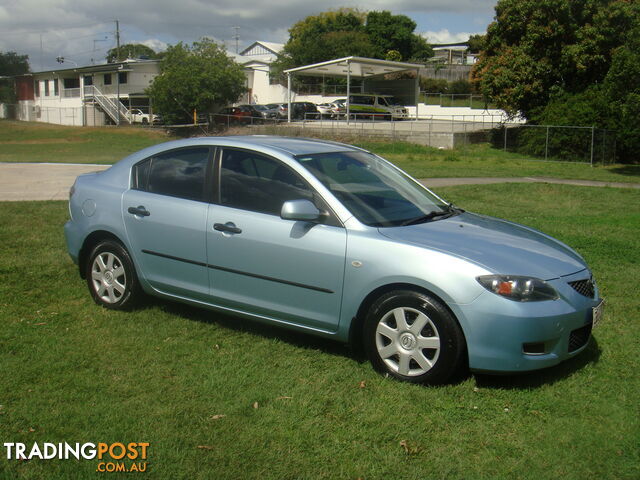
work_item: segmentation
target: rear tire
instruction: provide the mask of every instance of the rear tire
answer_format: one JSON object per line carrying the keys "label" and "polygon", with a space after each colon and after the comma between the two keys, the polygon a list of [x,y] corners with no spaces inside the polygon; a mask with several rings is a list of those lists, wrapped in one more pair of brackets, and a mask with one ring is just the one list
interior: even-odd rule
{"label": "rear tire", "polygon": [[129,254],[121,244],[112,240],[106,240],[97,244],[90,253],[86,266],[86,279],[90,294],[97,304],[109,309],[120,310],[126,310],[131,308],[135,305],[142,295],[135,269]]}
{"label": "rear tire", "polygon": [[450,312],[441,302],[430,295],[409,290],[399,290],[387,293],[378,299],[370,308],[364,323],[364,345],[369,359],[376,370],[404,381],[434,385],[446,383],[463,367],[465,359],[466,343],[462,332],[456,320]]}

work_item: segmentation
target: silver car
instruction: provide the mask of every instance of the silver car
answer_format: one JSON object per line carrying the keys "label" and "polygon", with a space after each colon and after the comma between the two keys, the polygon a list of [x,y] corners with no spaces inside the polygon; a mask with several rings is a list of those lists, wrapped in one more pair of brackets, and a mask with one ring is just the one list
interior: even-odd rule
{"label": "silver car", "polygon": [[188,139],[152,146],[125,158],[107,170],[78,177],[70,193],[70,221],[64,226],[68,250],[96,303],[111,309],[130,309],[143,293],[178,301],[363,346],[376,370],[406,381],[436,384],[448,381],[459,369],[496,372],[520,372],[548,367],[581,353],[588,343],[592,328],[602,316],[602,302],[590,270],[581,256],[564,244],[532,228],[455,208],[384,159],[362,149],[334,142],[263,136]]}

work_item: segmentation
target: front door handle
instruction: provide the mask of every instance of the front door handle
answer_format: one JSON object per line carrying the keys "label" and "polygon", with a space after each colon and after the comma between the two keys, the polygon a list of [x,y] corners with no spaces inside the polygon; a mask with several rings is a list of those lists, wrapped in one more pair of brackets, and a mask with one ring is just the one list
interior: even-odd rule
{"label": "front door handle", "polygon": [[141,205],[137,207],[129,207],[128,209],[128,213],[139,216],[141,216],[145,217],[150,215],[150,212],[143,206]]}
{"label": "front door handle", "polygon": [[237,234],[239,234],[243,231],[241,229],[237,227],[232,222],[228,222],[224,224],[220,223],[215,223],[213,228],[217,231],[226,232]]}

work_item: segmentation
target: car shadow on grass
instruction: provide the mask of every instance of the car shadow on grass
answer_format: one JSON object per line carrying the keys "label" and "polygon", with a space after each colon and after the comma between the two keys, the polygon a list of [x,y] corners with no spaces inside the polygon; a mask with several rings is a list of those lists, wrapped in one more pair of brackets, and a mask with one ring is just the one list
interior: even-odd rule
{"label": "car shadow on grass", "polygon": [[[153,303],[169,313],[193,321],[220,326],[227,329],[254,335],[270,340],[277,339],[298,348],[320,351],[333,356],[340,356],[358,363],[369,362],[362,348],[353,348],[349,345],[330,339],[273,325],[266,324],[256,320],[231,315],[190,305],[155,298]],[[474,376],[477,387],[503,389],[529,389],[553,384],[571,376],[589,364],[598,363],[601,351],[594,336],[592,337],[586,349],[575,357],[556,366],[541,370],[517,374],[497,375],[474,373],[466,369],[459,370],[445,385],[459,385]],[[142,310],[146,307],[141,305]]]}
{"label": "car shadow on grass", "polygon": [[154,299],[154,303],[160,305],[166,312],[189,320],[218,325],[227,329],[256,335],[269,340],[277,339],[299,348],[321,351],[333,355],[339,355],[361,363],[366,359],[347,345],[335,340],[293,330],[275,325],[270,325],[250,318],[235,316],[211,310],[174,302],[167,300]]}
{"label": "car shadow on grass", "polygon": [[596,364],[599,360],[601,354],[601,350],[595,337],[591,337],[590,341],[586,349],[576,356],[558,365],[541,370],[519,374],[501,375],[493,375],[476,373],[474,374],[476,385],[483,388],[510,389],[527,389],[536,388],[547,385],[551,385],[570,377],[578,372],[590,364]]}

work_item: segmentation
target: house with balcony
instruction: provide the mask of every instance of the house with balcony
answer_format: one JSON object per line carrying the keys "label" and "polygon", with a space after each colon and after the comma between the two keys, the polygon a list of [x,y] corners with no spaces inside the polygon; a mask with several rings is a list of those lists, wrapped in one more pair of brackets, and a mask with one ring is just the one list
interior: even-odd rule
{"label": "house with balcony", "polygon": [[150,102],[145,90],[159,73],[159,60],[127,60],[122,62],[81,67],[59,69],[28,74],[16,78],[16,90],[18,101],[16,116],[18,120],[37,121],[66,125],[90,125],[123,124],[132,123],[132,109],[139,109],[146,113],[150,108]]}

